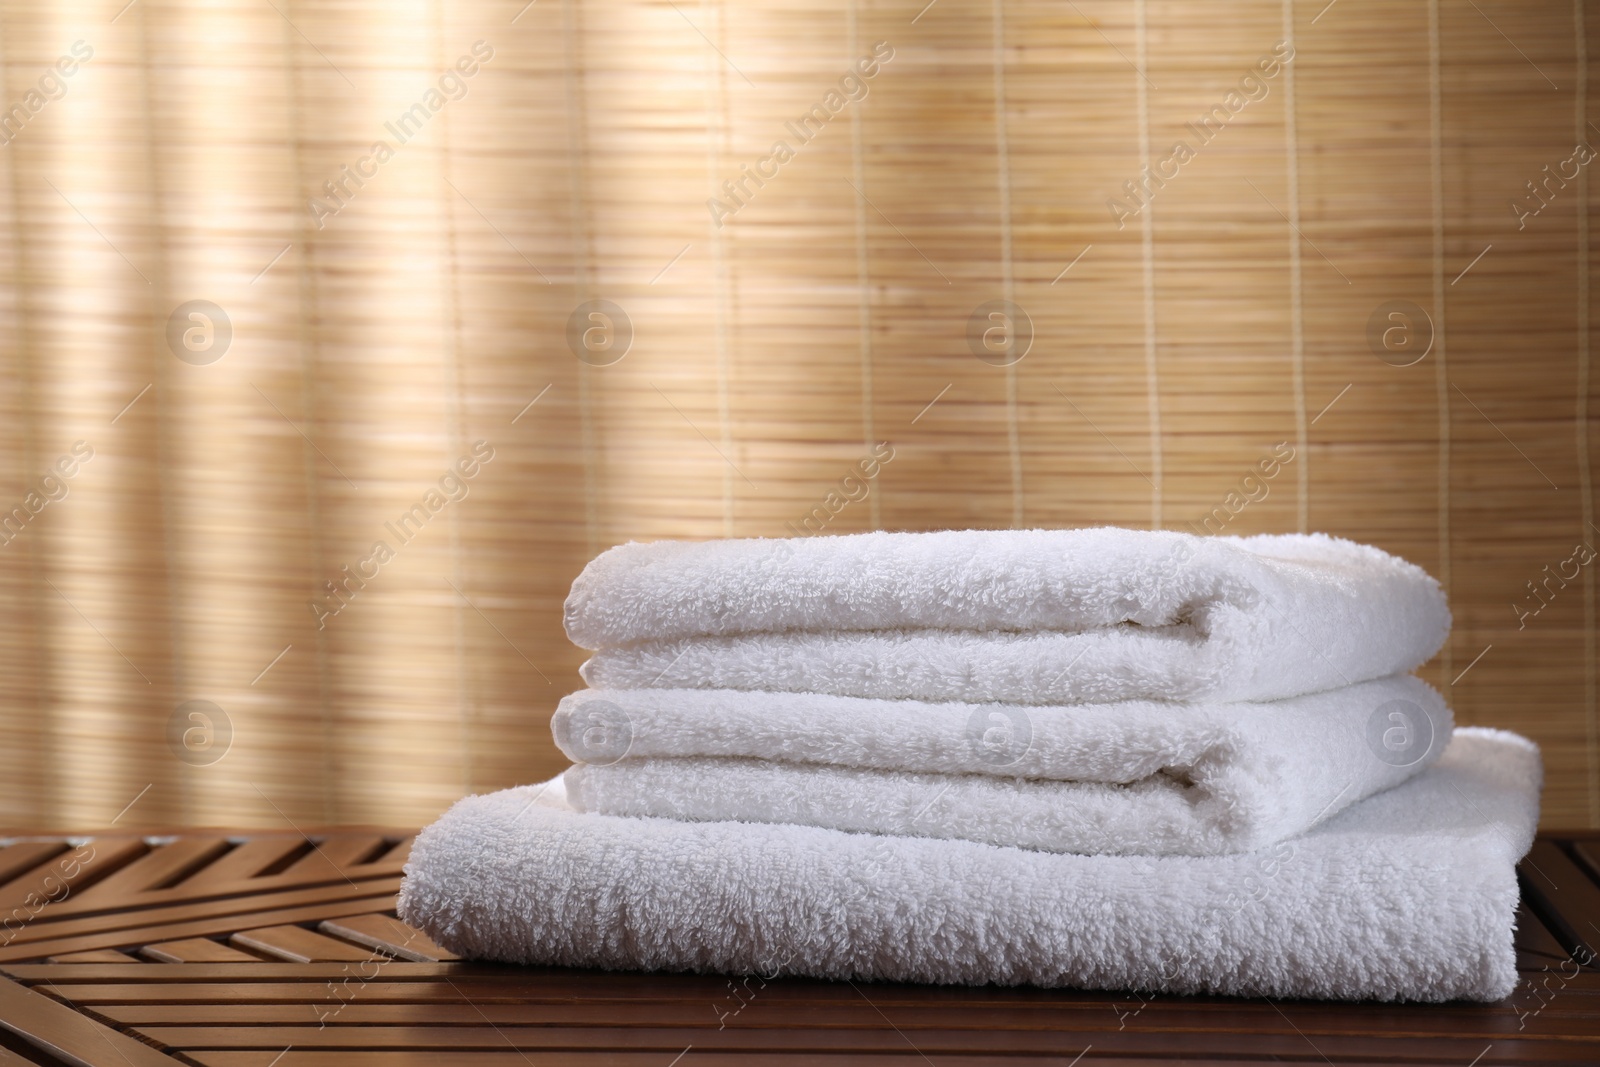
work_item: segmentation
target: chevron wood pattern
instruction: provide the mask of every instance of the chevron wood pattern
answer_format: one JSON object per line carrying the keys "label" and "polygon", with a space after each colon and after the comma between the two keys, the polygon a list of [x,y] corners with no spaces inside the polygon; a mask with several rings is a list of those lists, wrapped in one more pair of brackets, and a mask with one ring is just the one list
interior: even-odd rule
{"label": "chevron wood pattern", "polygon": [[1047,990],[947,987],[510,967],[461,961],[395,917],[393,905],[411,838],[408,831],[341,831],[300,835],[216,831],[157,837],[109,834],[0,839],[0,1067],[18,1064],[89,1067],[379,1067],[463,1062],[471,1067],[597,1065],[672,1067],[732,1063],[918,1065],[1285,1062],[1487,1065],[1600,1061],[1600,834],[1544,836],[1524,864],[1518,943],[1523,985],[1504,1003],[1417,1006],[1268,1001]]}

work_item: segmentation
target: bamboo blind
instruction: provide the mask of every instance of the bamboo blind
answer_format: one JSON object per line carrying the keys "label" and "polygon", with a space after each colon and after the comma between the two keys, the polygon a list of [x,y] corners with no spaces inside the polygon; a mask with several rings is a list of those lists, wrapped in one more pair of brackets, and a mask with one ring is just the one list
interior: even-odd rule
{"label": "bamboo blind", "polygon": [[[623,540],[896,528],[1088,525],[1191,528],[1222,506],[1228,533],[1324,529],[1405,554],[1447,583],[1457,623],[1449,648],[1426,671],[1465,721],[1515,727],[1545,746],[1547,825],[1600,825],[1593,574],[1574,546],[1600,546],[1591,478],[1589,176],[1574,147],[1599,144],[1585,57],[1600,8],[1571,0],[1244,0],[1226,9],[1196,0],[558,0],[413,3],[0,2],[4,159],[0,172],[0,507],[26,512],[0,548],[3,821],[12,825],[418,823],[459,797],[557,772],[546,720],[583,658],[561,634],[561,599],[587,558]],[[1010,348],[985,310],[1012,306]],[[870,479],[858,472],[881,441],[893,452]],[[1274,478],[1246,478],[1286,448]]]}

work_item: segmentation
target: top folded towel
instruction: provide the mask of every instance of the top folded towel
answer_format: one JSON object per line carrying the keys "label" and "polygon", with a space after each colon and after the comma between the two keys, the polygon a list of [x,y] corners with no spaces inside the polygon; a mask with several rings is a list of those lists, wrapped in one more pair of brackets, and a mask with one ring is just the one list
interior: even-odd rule
{"label": "top folded towel", "polygon": [[[1439,585],[1418,567],[1377,549],[1321,534],[1203,538],[1179,532],[1097,528],[1080,530],[885,532],[816,538],[634,543],[611,549],[592,561],[575,582],[564,613],[568,635],[577,645],[601,651],[584,674],[592,683],[621,688],[655,684],[783,689],[795,687],[865,696],[992,700],[1175,699],[1277,699],[1408,671],[1432,657],[1447,636],[1451,618]],[[807,656],[838,664],[869,658],[877,681],[867,687],[806,668]],[[1078,661],[1072,673],[1086,684],[1042,683]],[[679,657],[684,668],[656,683],[664,664]],[[921,679],[923,674],[953,672],[969,680]],[[901,692],[891,673],[911,682]],[[831,647],[850,644],[848,656]]]}

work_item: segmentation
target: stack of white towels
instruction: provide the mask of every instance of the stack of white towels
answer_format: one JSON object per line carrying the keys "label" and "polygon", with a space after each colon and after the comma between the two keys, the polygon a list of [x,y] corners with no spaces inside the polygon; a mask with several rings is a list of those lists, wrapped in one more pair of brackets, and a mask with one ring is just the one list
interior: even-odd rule
{"label": "stack of white towels", "polygon": [[1536,747],[1513,733],[1453,726],[1447,704],[1411,672],[1442,647],[1451,619],[1439,586],[1419,568],[1373,548],[1321,535],[1220,538],[1106,528],[1068,531],[977,531],[623,545],[600,556],[578,577],[565,608],[568,636],[595,653],[582,670],[589,689],[563,699],[552,724],[558,745],[577,764],[556,781],[463,800],[417,839],[401,896],[401,916],[461,955],[523,963],[1262,995],[1432,1000],[1505,997],[1514,987],[1515,866],[1535,832],[1541,771]]}

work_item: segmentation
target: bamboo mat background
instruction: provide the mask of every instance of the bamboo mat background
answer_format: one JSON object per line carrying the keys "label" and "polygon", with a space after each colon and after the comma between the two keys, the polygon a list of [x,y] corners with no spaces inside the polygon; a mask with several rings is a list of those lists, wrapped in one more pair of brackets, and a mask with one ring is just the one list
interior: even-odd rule
{"label": "bamboo mat background", "polygon": [[[828,531],[1105,524],[1190,529],[1282,442],[1295,456],[1225,532],[1325,530],[1403,553],[1447,583],[1457,622],[1450,646],[1424,674],[1447,691],[1461,722],[1511,726],[1545,746],[1547,825],[1600,825],[1593,563],[1536,603],[1527,587],[1599,537],[1591,496],[1589,172],[1548,185],[1540,212],[1519,222],[1510,204],[1586,142],[1599,145],[1585,62],[1600,6],[1565,0],[1249,0],[1226,7],[1190,0],[847,2],[572,0],[396,4],[27,3],[0,1],[4,104],[16,111],[0,174],[0,509],[17,508],[79,440],[94,456],[0,550],[0,814],[9,825],[419,823],[460,797],[558,772],[547,717],[583,659],[560,631],[564,591],[591,555],[625,539],[782,534],[824,501],[876,441],[895,450],[865,497],[840,509]],[[1153,165],[1282,40],[1296,55],[1119,228],[1106,202]],[[973,309],[1001,299],[1027,312],[1032,347],[1009,367],[978,359],[967,338]],[[567,341],[569,316],[593,299],[623,308],[634,337],[624,359],[580,361]],[[1368,344],[1369,318],[1396,300],[1426,311],[1432,348],[1415,364]],[[882,41],[894,50],[865,87],[804,144],[787,130]],[[408,542],[388,529],[481,441],[493,456]],[[175,309],[198,299],[222,309],[232,341],[179,359],[167,336]],[[795,153],[718,227],[707,202],[781,140]],[[335,616],[310,606],[383,540],[395,553]],[[92,50],[54,100],[26,96],[79,40]],[[478,43],[493,54],[427,105],[426,93]],[[387,127],[420,101],[424,118],[403,143]],[[334,200],[324,186],[358,164],[368,176]]]}

